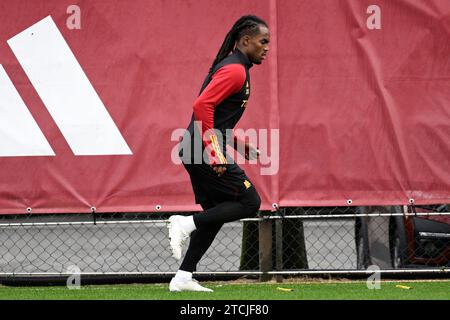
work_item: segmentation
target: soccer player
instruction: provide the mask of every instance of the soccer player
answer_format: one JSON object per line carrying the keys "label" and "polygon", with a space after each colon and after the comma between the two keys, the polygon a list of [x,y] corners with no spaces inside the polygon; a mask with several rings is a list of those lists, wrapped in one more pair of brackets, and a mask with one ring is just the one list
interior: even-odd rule
{"label": "soccer player", "polygon": [[[170,217],[168,225],[171,251],[174,258],[181,259],[183,245],[190,236],[190,243],[179,270],[169,284],[169,291],[213,291],[200,285],[192,276],[198,263],[211,244],[224,223],[256,216],[260,207],[261,200],[254,186],[243,170],[226,155],[226,147],[228,143],[244,156],[247,160],[258,158],[259,152],[253,145],[234,136],[230,136],[230,132],[239,120],[245,110],[250,93],[250,81],[249,70],[254,64],[259,65],[265,58],[269,49],[270,36],[268,26],[262,19],[252,15],[247,15],[238,19],[226,36],[205,80],[199,95],[194,104],[192,119],[180,144],[180,156],[190,178],[197,203],[201,205],[204,211],[188,216],[174,215]],[[199,154],[194,151],[196,143],[201,146]],[[201,141],[194,141],[198,136]]]}

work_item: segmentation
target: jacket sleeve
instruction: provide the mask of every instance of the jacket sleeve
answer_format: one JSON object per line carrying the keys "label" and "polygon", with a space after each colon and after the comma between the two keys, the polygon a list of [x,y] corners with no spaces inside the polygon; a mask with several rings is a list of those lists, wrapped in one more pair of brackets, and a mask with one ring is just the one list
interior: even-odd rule
{"label": "jacket sleeve", "polygon": [[228,97],[240,91],[244,84],[246,77],[246,72],[244,66],[237,64],[229,64],[219,69],[212,77],[211,81],[196,100],[193,105],[195,122],[201,121],[201,129],[202,139],[209,158],[210,164],[227,164],[226,160],[218,143],[217,137],[212,130],[214,127],[214,111],[217,106]]}

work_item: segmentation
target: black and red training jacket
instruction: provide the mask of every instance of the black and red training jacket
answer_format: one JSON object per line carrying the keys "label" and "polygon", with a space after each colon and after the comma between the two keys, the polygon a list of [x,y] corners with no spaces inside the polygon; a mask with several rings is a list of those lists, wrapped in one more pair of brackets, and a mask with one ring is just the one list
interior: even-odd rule
{"label": "black and red training jacket", "polygon": [[[207,76],[203,84],[198,97],[194,103],[192,117],[186,132],[180,145],[180,156],[184,162],[189,161],[194,161],[194,157],[196,157],[195,163],[198,163],[198,159],[203,159],[202,155],[205,148],[209,148],[208,156],[209,160],[209,164],[226,164],[226,145],[235,139],[230,134],[241,117],[246,107],[250,94],[250,80],[249,69],[253,66],[247,56],[237,49],[234,52],[225,58],[216,65]],[[201,149],[197,148],[202,154],[196,155],[194,146],[195,142]],[[194,123],[199,121],[201,122],[201,128]],[[216,129],[218,134],[214,134],[210,129]],[[195,139],[202,139],[196,142]],[[195,135],[193,131],[197,131]]]}

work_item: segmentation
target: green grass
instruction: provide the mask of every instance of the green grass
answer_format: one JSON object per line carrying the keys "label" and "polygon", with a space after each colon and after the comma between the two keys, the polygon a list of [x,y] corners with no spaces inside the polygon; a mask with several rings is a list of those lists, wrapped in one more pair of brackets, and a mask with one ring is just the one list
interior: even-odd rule
{"label": "green grass", "polygon": [[[421,282],[382,282],[380,290],[369,290],[365,282],[359,281],[350,282],[300,283],[246,283],[208,282],[202,284],[216,291],[212,293],[190,292],[172,293],[168,292],[168,284],[89,285],[83,286],[78,290],[70,290],[64,286],[44,287],[14,287],[0,286],[0,300],[93,300],[97,299],[108,300],[126,300],[130,299],[137,300],[216,300],[332,300],[343,300],[347,299],[358,300],[407,300],[411,299],[428,300],[450,300],[450,281],[443,281]],[[396,287],[396,285],[409,286],[409,290]],[[278,288],[292,289],[292,291],[281,290]]]}

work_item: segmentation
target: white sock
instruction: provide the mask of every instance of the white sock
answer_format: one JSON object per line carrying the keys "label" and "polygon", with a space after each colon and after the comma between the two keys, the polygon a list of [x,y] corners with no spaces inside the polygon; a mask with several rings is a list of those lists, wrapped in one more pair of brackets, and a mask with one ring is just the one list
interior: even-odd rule
{"label": "white sock", "polygon": [[179,220],[182,228],[190,234],[190,233],[196,229],[195,223],[194,222],[192,214],[191,216],[183,216],[183,218]]}
{"label": "white sock", "polygon": [[184,282],[192,280],[192,273],[190,272],[185,271],[181,270],[178,270],[175,276],[175,279],[179,280]]}

